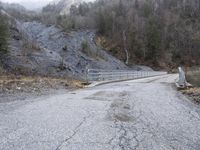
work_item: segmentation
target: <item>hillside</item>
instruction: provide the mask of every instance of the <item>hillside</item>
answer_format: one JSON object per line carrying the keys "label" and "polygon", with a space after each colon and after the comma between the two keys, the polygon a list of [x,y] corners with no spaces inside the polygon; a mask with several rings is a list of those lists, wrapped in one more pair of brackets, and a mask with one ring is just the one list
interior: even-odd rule
{"label": "hillside", "polygon": [[99,46],[97,46],[94,40],[95,36],[95,30],[85,30],[69,31],[67,32],[53,25],[46,25],[35,21],[29,22],[20,21],[15,18],[4,11],[4,15],[7,15],[8,26],[9,26],[10,37],[8,41],[9,46],[8,51],[1,59],[3,66],[7,70],[16,74],[39,75],[51,76],[62,77],[72,77],[78,79],[85,79],[86,71],[91,68],[98,69],[127,69],[126,65],[122,62],[108,54]]}
{"label": "hillside", "polygon": [[83,3],[78,6],[72,6],[70,9],[70,14],[57,17],[54,22],[66,29],[95,28],[98,32],[99,37],[97,41],[115,56],[127,63],[128,65],[141,64],[149,65],[155,68],[159,69],[163,68],[167,69],[171,69],[181,65],[187,66],[198,65],[200,64],[199,58],[200,56],[200,31],[199,27],[200,21],[200,2],[197,0],[192,1],[188,0],[166,0],[162,1],[158,0],[99,0],[92,3]]}
{"label": "hillside", "polygon": [[104,69],[127,69],[135,65],[146,65],[158,70],[162,69],[171,70],[181,65],[188,66],[200,64],[199,58],[200,56],[200,32],[199,28],[200,20],[200,6],[199,1],[190,2],[187,0],[180,0],[176,1],[170,0],[161,1],[157,0],[144,0],[140,1],[136,0],[131,1],[127,0],[100,0],[88,3],[81,1],[60,0],[44,7],[42,13],[37,13],[29,11],[18,5],[13,5],[3,6],[4,11],[13,18],[8,21],[10,31],[9,48],[9,52],[6,57],[2,60],[5,67],[9,70],[31,74],[37,74],[57,76],[74,76],[78,78],[83,77],[87,68]]}

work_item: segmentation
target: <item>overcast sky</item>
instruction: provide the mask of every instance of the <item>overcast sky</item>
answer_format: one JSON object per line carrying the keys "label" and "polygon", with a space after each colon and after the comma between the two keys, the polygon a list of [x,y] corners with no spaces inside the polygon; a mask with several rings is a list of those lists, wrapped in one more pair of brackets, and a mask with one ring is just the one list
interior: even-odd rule
{"label": "overcast sky", "polygon": [[47,3],[53,0],[0,0],[0,1],[12,3],[18,3],[29,2],[33,3],[31,2],[42,2],[43,4],[43,2]]}
{"label": "overcast sky", "polygon": [[0,0],[0,1],[4,2],[13,3],[19,3],[29,9],[33,10],[44,6],[50,2],[54,0]]}

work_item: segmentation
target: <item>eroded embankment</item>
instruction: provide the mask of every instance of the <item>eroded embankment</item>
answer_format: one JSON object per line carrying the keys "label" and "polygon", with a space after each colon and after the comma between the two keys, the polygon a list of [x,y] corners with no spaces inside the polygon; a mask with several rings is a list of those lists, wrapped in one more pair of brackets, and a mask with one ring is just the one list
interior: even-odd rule
{"label": "eroded embankment", "polygon": [[56,76],[63,77],[69,76],[77,78],[85,78],[85,73],[88,68],[103,69],[127,69],[124,63],[113,57],[104,51],[98,46],[94,43],[95,31],[91,30],[81,30],[77,31],[65,32],[61,29],[54,26],[47,26],[41,23],[35,22],[27,22],[23,23],[17,22],[15,28],[12,28],[12,38],[10,41],[10,50],[7,56],[3,60],[5,68],[12,71],[27,74],[35,74]]}

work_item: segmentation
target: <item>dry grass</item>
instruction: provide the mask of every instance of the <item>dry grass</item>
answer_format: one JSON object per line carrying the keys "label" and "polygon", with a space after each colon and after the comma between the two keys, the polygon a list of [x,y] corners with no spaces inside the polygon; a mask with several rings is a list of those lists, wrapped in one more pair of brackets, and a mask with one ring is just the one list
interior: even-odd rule
{"label": "dry grass", "polygon": [[192,97],[192,99],[195,103],[200,104],[200,88],[189,88],[191,89],[183,90],[183,94],[185,94],[189,96],[191,99]]}
{"label": "dry grass", "polygon": [[58,78],[44,77],[37,77],[25,76],[21,76],[17,77],[13,75],[8,75],[10,76],[0,76],[0,92],[5,93],[25,92],[40,92],[45,89],[68,89],[81,88],[84,86],[82,82],[77,80],[62,79]]}
{"label": "dry grass", "polygon": [[192,84],[192,85],[196,87],[200,87],[200,71],[191,71],[193,72],[188,72],[186,76],[188,82]]}
{"label": "dry grass", "polygon": [[103,56],[102,55],[100,51],[101,50],[100,47],[97,47],[97,49],[92,49],[94,50],[91,49],[89,44],[85,41],[83,43],[82,41],[81,47],[81,51],[86,55],[89,57],[90,57],[96,60],[106,60],[107,62],[107,59]]}
{"label": "dry grass", "polygon": [[191,88],[189,89],[183,90],[183,94],[185,94],[191,98],[192,98],[192,99],[195,103],[200,104],[200,71],[191,71],[187,73],[186,77],[188,82],[192,84],[194,87],[195,88]]}

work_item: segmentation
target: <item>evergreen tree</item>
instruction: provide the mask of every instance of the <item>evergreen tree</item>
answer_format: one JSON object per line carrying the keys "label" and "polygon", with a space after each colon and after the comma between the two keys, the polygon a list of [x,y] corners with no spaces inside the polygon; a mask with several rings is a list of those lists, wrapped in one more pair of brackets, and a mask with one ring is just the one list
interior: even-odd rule
{"label": "evergreen tree", "polygon": [[8,28],[5,20],[5,16],[4,18],[0,13],[0,21],[1,19],[0,24],[0,54],[2,54],[6,53],[8,49],[8,45],[7,41],[8,37]]}
{"label": "evergreen tree", "polygon": [[147,25],[146,37],[147,39],[147,44],[146,46],[148,50],[148,54],[147,55],[148,59],[149,59],[153,60],[154,64],[155,62],[156,64],[157,58],[159,55],[161,43],[161,37],[159,29],[159,25],[158,27],[156,20],[154,18],[150,18],[150,19]]}

